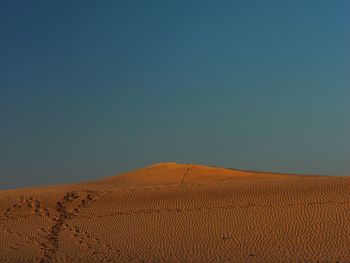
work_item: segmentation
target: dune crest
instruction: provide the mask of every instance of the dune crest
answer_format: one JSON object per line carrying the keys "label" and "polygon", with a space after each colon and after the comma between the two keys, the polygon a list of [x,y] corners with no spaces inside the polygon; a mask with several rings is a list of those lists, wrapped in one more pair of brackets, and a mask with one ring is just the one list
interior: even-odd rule
{"label": "dune crest", "polygon": [[194,164],[181,164],[173,162],[161,162],[146,167],[122,174],[118,176],[110,177],[100,181],[101,182],[109,182],[110,184],[132,186],[160,185],[183,184],[209,183],[220,182],[238,179],[254,179],[258,178],[262,179],[284,177],[289,175],[270,173],[247,171],[216,167]]}

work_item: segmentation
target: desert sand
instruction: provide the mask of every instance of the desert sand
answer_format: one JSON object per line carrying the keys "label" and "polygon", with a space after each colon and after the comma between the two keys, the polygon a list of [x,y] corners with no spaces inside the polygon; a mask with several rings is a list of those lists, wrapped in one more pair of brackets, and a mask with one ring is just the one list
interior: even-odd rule
{"label": "desert sand", "polygon": [[350,177],[322,176],[307,176],[254,172],[187,164],[159,163],[142,169],[92,182],[75,184],[0,191],[0,262],[350,262]]}

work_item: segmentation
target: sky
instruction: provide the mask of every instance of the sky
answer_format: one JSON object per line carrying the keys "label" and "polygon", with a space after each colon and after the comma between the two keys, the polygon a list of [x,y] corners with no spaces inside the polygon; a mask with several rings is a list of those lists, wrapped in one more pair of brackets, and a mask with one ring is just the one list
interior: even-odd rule
{"label": "sky", "polygon": [[161,1],[0,1],[0,189],[30,186],[84,181],[113,175],[154,163],[166,161],[212,165],[241,169],[296,173],[331,175],[350,175],[350,102],[350,0],[318,1]]}

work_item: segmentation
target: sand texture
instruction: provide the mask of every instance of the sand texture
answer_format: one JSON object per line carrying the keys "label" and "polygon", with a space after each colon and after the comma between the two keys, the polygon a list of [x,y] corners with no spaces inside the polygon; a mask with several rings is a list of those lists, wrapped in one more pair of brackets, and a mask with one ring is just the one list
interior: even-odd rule
{"label": "sand texture", "polygon": [[196,165],[184,165],[172,163],[162,163],[117,176],[87,183],[0,191],[0,262],[266,262],[350,262],[350,177],[332,177],[288,175],[242,171]]}

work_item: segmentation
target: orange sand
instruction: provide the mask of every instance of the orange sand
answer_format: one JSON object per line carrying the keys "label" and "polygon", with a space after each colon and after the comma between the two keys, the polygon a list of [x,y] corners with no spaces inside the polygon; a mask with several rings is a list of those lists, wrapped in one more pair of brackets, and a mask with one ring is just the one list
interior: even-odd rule
{"label": "orange sand", "polygon": [[70,185],[0,191],[0,262],[350,262],[350,178],[288,175],[242,171],[196,165],[183,165],[172,163],[161,163],[125,174],[93,182]]}

